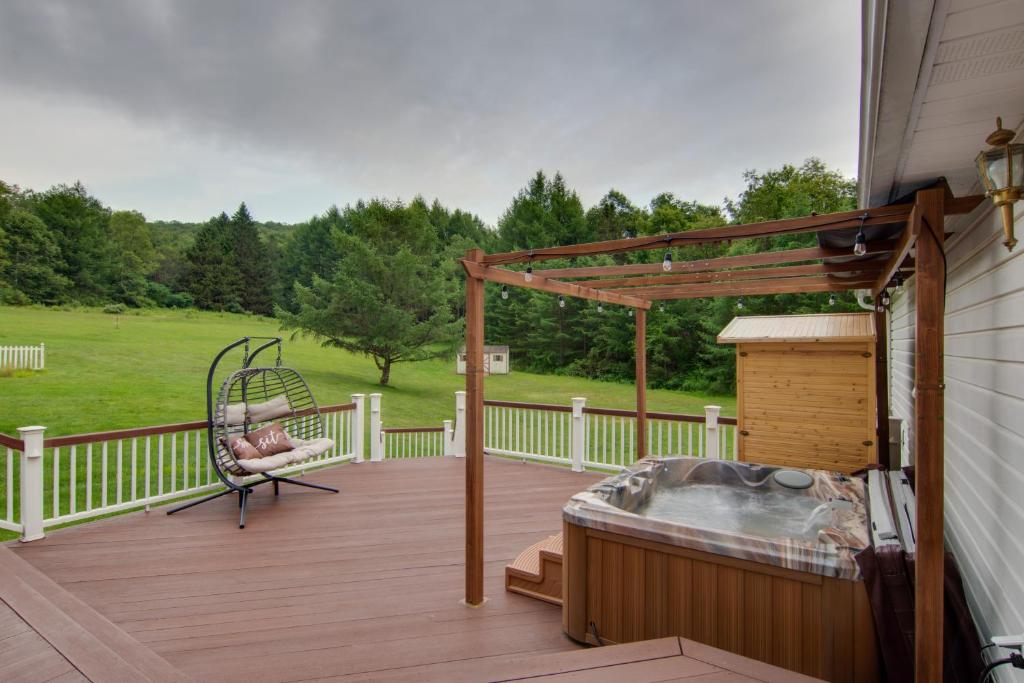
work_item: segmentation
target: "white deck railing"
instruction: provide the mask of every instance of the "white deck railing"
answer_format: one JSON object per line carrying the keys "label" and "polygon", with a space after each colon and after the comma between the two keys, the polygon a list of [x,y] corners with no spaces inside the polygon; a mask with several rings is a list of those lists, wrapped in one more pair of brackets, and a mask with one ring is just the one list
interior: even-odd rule
{"label": "white deck railing", "polygon": [[385,428],[381,430],[381,437],[383,441],[382,453],[384,459],[402,459],[424,457],[433,457],[450,455],[446,446],[446,438],[449,434],[445,426],[439,427]]}
{"label": "white deck railing", "polygon": [[[44,439],[44,427],[22,427],[19,439],[0,434],[0,474],[0,528],[21,534],[23,541],[42,537],[47,528],[204,493],[222,487],[210,465],[206,421]],[[496,401],[484,401],[484,449],[489,454],[563,465],[575,470],[617,471],[636,461],[636,415],[634,411],[588,407],[585,398],[574,398],[570,406]],[[335,448],[315,459],[278,471],[283,474],[349,461],[362,462],[366,441],[372,462],[395,459],[465,455],[465,392],[456,392],[455,417],[440,427],[383,428],[381,394],[369,395],[369,436],[364,440],[364,395],[354,394],[352,403],[320,408],[326,436],[335,441]],[[655,456],[684,455],[711,458],[736,458],[736,419],[718,417],[719,407],[706,405],[704,415],[647,413],[648,454]]]}
{"label": "white deck railing", "polygon": [[45,369],[45,345],[41,343],[37,346],[0,346],[0,369],[19,370],[17,369],[40,370]]}
{"label": "white deck railing", "polygon": [[[3,465],[5,485],[0,488],[0,528],[22,534],[23,540],[39,539],[47,528],[207,492],[223,486],[212,470],[209,454],[206,421],[194,422],[45,439],[43,427],[19,428],[20,440],[0,434],[0,452],[6,456]],[[280,474],[293,473],[350,460],[363,460],[363,396],[355,394],[352,403],[320,408],[326,437],[335,441],[333,449],[312,459],[275,472]]]}
{"label": "white deck railing", "polygon": [[[619,470],[636,461],[636,411],[587,407],[585,398],[575,398],[571,406],[495,401],[484,401],[484,451],[493,454],[568,465],[578,472],[584,469]],[[655,412],[647,415],[647,454],[655,456],[682,455],[715,458],[736,458],[735,418],[719,418],[719,406],[706,406],[704,416]],[[457,414],[461,417],[463,398],[457,399]],[[456,428],[457,439],[464,439],[464,434]]]}

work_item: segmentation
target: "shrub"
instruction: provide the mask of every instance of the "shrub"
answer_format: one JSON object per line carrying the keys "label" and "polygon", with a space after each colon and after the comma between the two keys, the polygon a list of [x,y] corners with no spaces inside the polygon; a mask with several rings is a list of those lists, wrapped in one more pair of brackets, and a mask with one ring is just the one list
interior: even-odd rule
{"label": "shrub", "polygon": [[102,308],[103,313],[109,314],[113,315],[124,314],[127,309],[125,305],[121,303],[113,303],[105,306]]}

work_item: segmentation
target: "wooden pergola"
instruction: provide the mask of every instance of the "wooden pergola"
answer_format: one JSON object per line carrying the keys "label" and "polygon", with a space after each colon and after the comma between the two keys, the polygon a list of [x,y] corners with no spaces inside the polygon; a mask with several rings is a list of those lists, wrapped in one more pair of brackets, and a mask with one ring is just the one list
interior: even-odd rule
{"label": "wooden pergola", "polygon": [[[869,209],[600,242],[493,254],[471,249],[462,260],[466,273],[466,547],[465,604],[478,607],[483,601],[483,550],[484,282],[490,282],[634,308],[636,312],[636,440],[638,460],[646,455],[646,313],[657,300],[841,291],[867,289],[876,297],[897,278],[916,274],[915,448],[917,541],[915,586],[916,622],[916,673],[918,681],[942,680],[943,567],[943,322],[945,293],[944,216],[969,212],[981,202],[983,196],[953,197],[946,187],[919,190],[910,202]],[[675,262],[666,270],[663,263],[570,267],[545,269],[533,267],[550,260],[656,250],[813,232],[852,245],[858,230],[866,236],[866,254],[856,257],[850,247],[814,247]],[[880,461],[887,462],[888,422],[885,327],[884,312],[876,312],[878,334],[877,373]],[[525,264],[528,270],[507,269]]]}

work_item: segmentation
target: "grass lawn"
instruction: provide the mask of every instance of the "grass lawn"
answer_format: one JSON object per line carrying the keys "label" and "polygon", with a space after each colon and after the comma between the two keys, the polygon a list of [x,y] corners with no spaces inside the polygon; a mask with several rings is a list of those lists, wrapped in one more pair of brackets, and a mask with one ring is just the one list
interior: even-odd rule
{"label": "grass lawn", "polygon": [[[0,376],[0,432],[15,435],[17,426],[46,425],[48,436],[54,436],[205,419],[205,378],[212,357],[226,344],[245,335],[267,336],[280,334],[276,320],[250,316],[204,312],[155,310],[115,316],[92,310],[69,311],[0,307],[0,345],[46,344],[46,371]],[[284,364],[298,369],[305,377],[321,405],[348,402],[351,393],[383,392],[383,422],[388,427],[435,426],[454,415],[454,392],[464,387],[464,378],[454,373],[454,360],[401,364],[393,368],[390,387],[377,384],[379,374],[371,359],[335,349],[324,349],[309,339],[285,337]],[[592,407],[633,408],[635,393],[632,385],[512,371],[511,375],[486,378],[486,397],[501,400],[568,404],[572,396],[585,396]],[[657,390],[649,391],[648,410],[702,414],[705,404],[722,405],[724,415],[735,415],[735,398]],[[226,359],[224,367],[231,369],[236,365]]]}

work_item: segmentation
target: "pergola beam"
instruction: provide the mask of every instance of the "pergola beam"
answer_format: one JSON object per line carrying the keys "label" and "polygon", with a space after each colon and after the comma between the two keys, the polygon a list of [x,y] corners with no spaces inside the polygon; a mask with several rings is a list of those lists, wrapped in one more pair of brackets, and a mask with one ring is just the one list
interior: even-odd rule
{"label": "pergola beam", "polygon": [[650,309],[650,302],[634,296],[599,290],[586,286],[554,280],[534,273],[529,282],[524,272],[506,270],[501,268],[490,267],[463,258],[462,263],[468,275],[472,278],[583,299],[587,299],[641,309]]}
{"label": "pergola beam", "polygon": [[638,288],[632,291],[637,295],[652,300],[665,300],[699,298],[798,293],[843,291],[854,289],[868,289],[875,283],[875,278],[841,278],[822,276],[823,277],[784,278],[750,282],[737,282],[708,285]]}
{"label": "pergola beam", "polygon": [[870,261],[852,261],[847,263],[798,265],[773,268],[754,268],[742,270],[718,271],[713,272],[612,279],[587,281],[588,286],[598,289],[613,289],[693,283],[726,282],[744,280],[752,280],[812,275],[846,273],[861,273],[875,275],[881,271],[881,263]]}
{"label": "pergola beam", "polygon": [[696,245],[751,238],[840,230],[853,228],[904,223],[913,205],[905,204],[852,211],[785,219],[742,225],[728,225],[705,229],[591,243],[494,254],[484,257],[484,263],[490,265],[520,263],[560,258],[631,252],[689,245]]}
{"label": "pergola beam", "polygon": [[873,296],[877,297],[893,278],[905,262],[914,246],[920,231],[921,216],[919,208],[915,207],[912,211],[905,228],[897,243],[896,247],[891,254],[873,286],[872,291]]}
{"label": "pergola beam", "polygon": [[[670,274],[704,272],[727,268],[738,268],[799,262],[831,258],[852,257],[851,249],[811,247],[795,249],[674,262]],[[661,263],[635,264],[560,268],[536,270],[533,272],[549,278],[573,278],[596,277],[606,278],[617,276],[665,274]],[[896,239],[868,244],[868,254],[873,255],[891,252],[897,244]],[[592,286],[590,282],[582,282],[578,284]]]}

